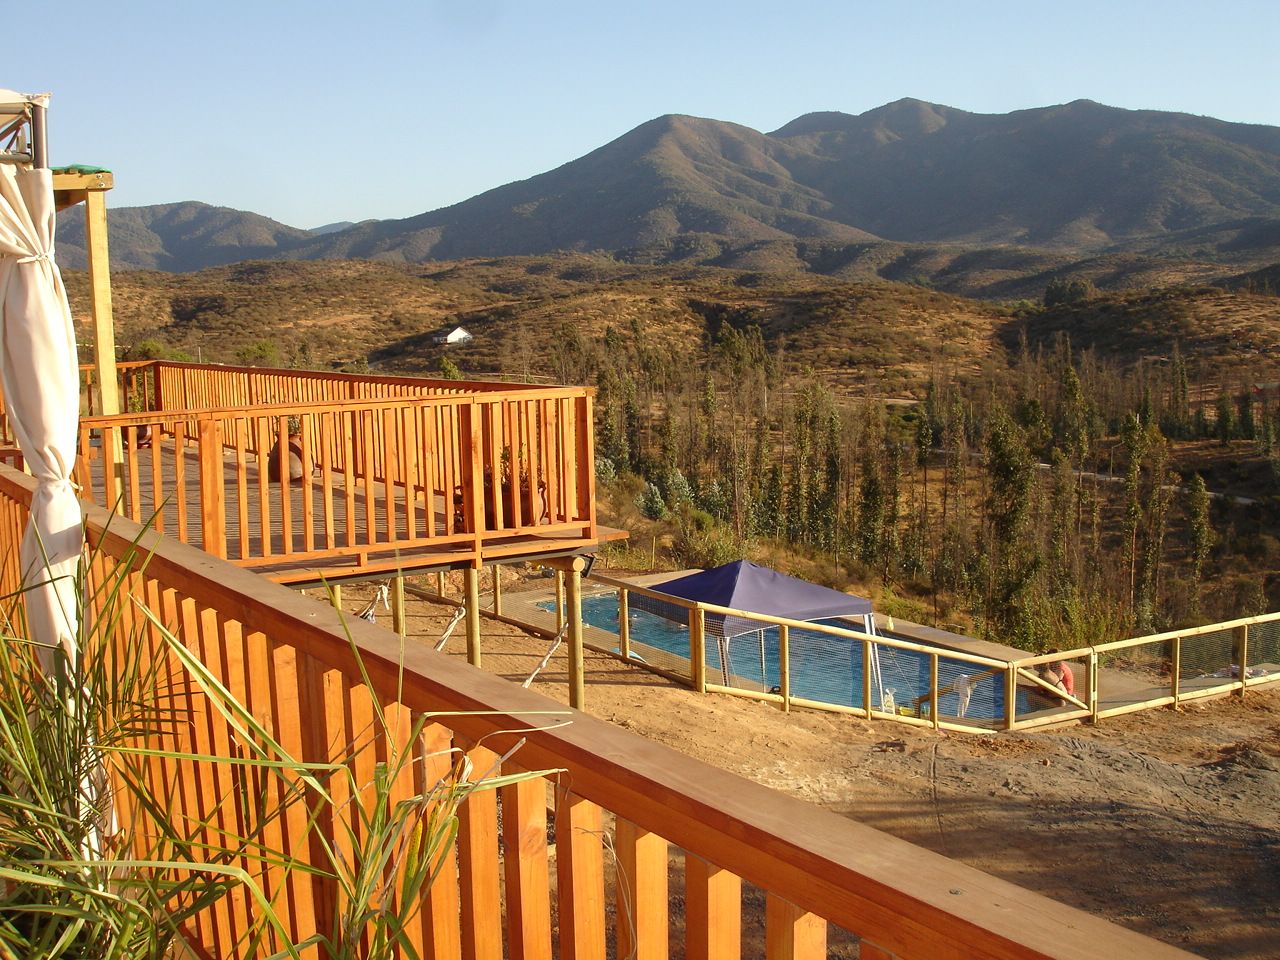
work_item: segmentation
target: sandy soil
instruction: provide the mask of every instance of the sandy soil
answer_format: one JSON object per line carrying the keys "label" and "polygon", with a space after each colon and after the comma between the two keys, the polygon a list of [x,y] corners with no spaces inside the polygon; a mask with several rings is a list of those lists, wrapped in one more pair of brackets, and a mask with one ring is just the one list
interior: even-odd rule
{"label": "sandy soil", "polygon": [[[1280,690],[1251,691],[1247,698],[1231,697],[1058,730],[985,736],[944,733],[805,710],[785,715],[772,706],[720,695],[702,696],[603,654],[588,654],[587,711],[702,760],[866,823],[1016,883],[1204,956],[1219,958],[1280,958]],[[546,642],[487,619],[482,624],[485,669],[523,681],[547,649]],[[452,611],[415,600],[410,602],[410,634],[435,642]],[[567,700],[566,658],[558,654],[533,687],[561,703]],[[361,591],[348,589],[346,608],[359,609]],[[447,652],[462,656],[460,627]]]}

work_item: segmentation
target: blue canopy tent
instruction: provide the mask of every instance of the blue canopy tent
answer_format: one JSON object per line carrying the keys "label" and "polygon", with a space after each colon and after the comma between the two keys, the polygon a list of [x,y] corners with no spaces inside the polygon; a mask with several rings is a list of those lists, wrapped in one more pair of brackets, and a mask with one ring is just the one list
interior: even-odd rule
{"label": "blue canopy tent", "polygon": [[[747,561],[736,561],[715,568],[654,585],[651,589],[675,597],[765,615],[805,621],[858,617],[867,633],[873,630],[871,601],[777,572]],[[727,685],[729,681],[729,641],[741,635],[754,634],[760,638],[760,654],[764,657],[763,638],[765,625],[756,620],[708,611],[705,615],[705,633],[719,639],[721,668]],[[631,607],[680,623],[688,622],[688,608],[651,597],[633,594]]]}

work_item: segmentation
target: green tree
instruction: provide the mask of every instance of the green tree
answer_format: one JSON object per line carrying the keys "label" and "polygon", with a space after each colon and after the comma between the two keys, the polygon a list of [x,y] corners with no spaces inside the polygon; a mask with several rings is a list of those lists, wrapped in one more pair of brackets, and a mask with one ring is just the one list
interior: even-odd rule
{"label": "green tree", "polygon": [[458,366],[447,356],[441,356],[438,361],[437,366],[437,371],[441,379],[450,380],[461,380],[463,377],[462,372]]}

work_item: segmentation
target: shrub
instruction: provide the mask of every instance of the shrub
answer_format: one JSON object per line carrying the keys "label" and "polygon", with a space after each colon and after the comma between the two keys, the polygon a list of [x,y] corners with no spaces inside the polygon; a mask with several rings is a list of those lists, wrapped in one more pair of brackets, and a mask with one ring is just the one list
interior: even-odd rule
{"label": "shrub", "polygon": [[662,520],[667,514],[667,507],[659,489],[654,483],[648,483],[642,493],[636,500],[636,505],[644,517],[651,520]]}

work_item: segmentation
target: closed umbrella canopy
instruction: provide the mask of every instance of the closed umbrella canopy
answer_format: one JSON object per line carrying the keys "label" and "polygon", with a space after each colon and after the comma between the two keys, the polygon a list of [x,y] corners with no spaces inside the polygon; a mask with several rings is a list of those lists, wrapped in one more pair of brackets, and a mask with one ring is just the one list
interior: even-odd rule
{"label": "closed umbrella canopy", "polygon": [[81,508],[71,479],[78,428],[79,383],[77,354],[70,312],[62,280],[54,260],[55,211],[51,171],[0,163],[0,374],[7,415],[29,470],[38,483],[32,502],[28,528],[19,554],[28,591],[25,597],[30,637],[49,648],[45,653],[46,666],[52,662],[52,646],[62,644],[75,664],[78,654],[74,576],[83,545]]}

